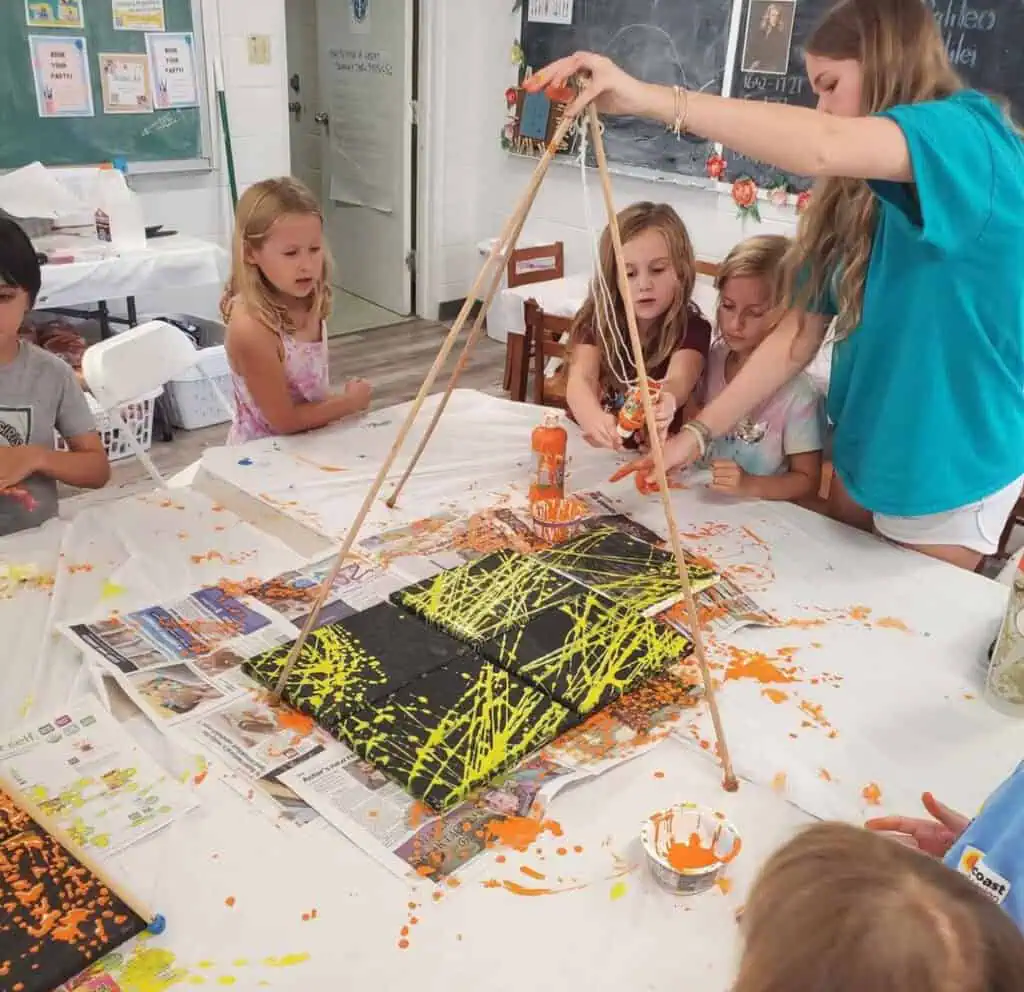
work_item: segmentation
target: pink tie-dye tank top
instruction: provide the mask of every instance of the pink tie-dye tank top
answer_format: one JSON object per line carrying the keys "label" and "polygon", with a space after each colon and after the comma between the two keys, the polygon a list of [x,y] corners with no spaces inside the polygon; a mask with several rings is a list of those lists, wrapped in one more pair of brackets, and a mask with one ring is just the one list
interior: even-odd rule
{"label": "pink tie-dye tank top", "polygon": [[[300,341],[288,334],[280,334],[284,356],[284,368],[290,394],[294,403],[319,402],[327,398],[329,387],[329,374],[326,325],[321,325],[320,340],[309,342]],[[228,436],[227,444],[238,444],[276,434],[267,421],[253,399],[243,378],[232,371],[235,414]]]}

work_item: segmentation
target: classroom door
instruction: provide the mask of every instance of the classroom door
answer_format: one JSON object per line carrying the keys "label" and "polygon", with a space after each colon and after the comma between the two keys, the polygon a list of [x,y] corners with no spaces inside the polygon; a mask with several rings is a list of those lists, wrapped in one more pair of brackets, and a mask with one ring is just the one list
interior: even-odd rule
{"label": "classroom door", "polygon": [[414,102],[415,0],[317,0],[323,141],[323,185],[328,238],[336,258],[336,286],[397,314],[410,314],[414,297]]}

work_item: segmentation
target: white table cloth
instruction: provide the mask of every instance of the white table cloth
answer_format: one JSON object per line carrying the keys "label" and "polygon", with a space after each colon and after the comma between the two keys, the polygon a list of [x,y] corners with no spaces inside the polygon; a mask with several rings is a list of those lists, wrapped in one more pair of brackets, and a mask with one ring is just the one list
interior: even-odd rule
{"label": "white table cloth", "polygon": [[73,251],[79,260],[65,264],[47,264],[42,267],[42,288],[37,304],[41,308],[74,307],[95,303],[101,300],[117,300],[166,290],[185,289],[223,282],[227,276],[229,259],[226,251],[215,243],[180,235],[150,240],[145,249],[129,251],[113,249],[91,237],[57,234],[36,239],[35,244],[40,251]]}

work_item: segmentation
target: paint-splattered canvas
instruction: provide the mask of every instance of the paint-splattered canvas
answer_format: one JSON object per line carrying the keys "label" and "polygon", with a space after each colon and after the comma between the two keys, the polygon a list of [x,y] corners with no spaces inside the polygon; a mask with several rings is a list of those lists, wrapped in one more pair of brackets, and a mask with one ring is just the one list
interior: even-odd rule
{"label": "paint-splattered canvas", "polygon": [[473,655],[431,673],[397,691],[377,705],[346,721],[347,740],[360,755],[404,785],[412,795],[441,812],[463,800],[472,790],[518,764],[520,760],[550,742],[576,721],[567,709],[523,681]]}
{"label": "paint-splattered canvas", "polygon": [[478,644],[507,628],[524,623],[546,608],[585,592],[582,586],[546,567],[535,556],[509,551],[501,551],[461,567],[445,571],[430,579],[394,593],[392,600],[444,630],[471,643]]}
{"label": "paint-splattered canvas", "polygon": [[15,805],[9,796],[0,789],[0,988],[13,992],[49,992],[82,972],[85,968],[145,929],[147,925],[69,852]]}
{"label": "paint-splattered canvas", "polygon": [[[305,643],[285,687],[284,698],[297,709],[311,716],[330,732],[335,733],[347,714],[376,703],[407,684],[436,669],[444,667],[469,652],[470,648],[388,603],[383,603],[338,622],[315,630]],[[293,642],[252,659],[243,669],[252,677],[269,687],[275,686],[291,650]]]}
{"label": "paint-splattered canvas", "polygon": [[485,657],[510,670],[580,714],[587,714],[632,690],[690,653],[692,646],[689,640],[673,629],[649,619],[633,609],[616,605],[592,591],[552,607],[529,619],[525,625],[501,632],[481,648]]}
{"label": "paint-splattered canvas", "polygon": [[[625,606],[644,611],[682,596],[682,591],[674,555],[614,528],[606,528],[586,533],[568,542],[539,553],[535,557],[548,566]],[[718,577],[712,569],[693,560],[688,569],[691,586],[694,594],[716,582]]]}

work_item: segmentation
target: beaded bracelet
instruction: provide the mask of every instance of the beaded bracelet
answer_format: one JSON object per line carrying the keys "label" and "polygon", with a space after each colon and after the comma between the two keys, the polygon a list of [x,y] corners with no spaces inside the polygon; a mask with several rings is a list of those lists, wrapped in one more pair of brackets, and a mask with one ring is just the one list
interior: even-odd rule
{"label": "beaded bracelet", "polygon": [[712,435],[710,429],[702,422],[698,420],[693,420],[686,422],[681,429],[692,434],[697,441],[699,452],[701,458],[705,457],[712,440]]}

